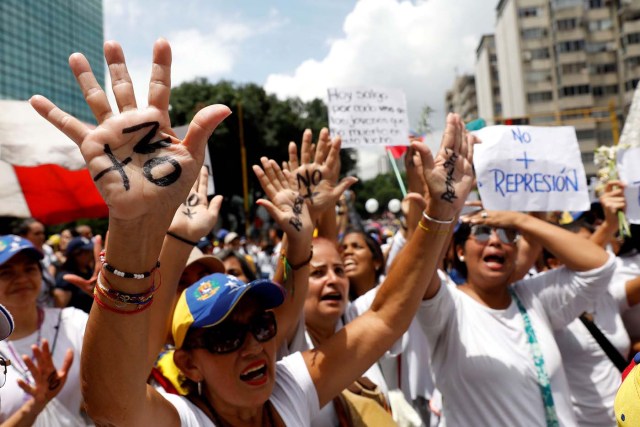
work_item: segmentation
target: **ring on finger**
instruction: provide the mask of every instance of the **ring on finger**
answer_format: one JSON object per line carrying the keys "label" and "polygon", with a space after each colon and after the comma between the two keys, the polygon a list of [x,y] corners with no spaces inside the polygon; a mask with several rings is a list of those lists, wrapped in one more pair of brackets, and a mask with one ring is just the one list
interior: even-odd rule
{"label": "ring on finger", "polygon": [[481,216],[484,220],[485,219],[488,217],[488,213],[485,211],[484,210],[481,214]]}

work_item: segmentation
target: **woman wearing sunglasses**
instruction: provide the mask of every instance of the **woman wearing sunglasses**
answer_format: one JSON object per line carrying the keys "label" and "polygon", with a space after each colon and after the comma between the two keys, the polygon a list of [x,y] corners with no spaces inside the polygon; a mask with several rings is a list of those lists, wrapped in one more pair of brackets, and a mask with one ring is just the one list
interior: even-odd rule
{"label": "woman wearing sunglasses", "polygon": [[[229,108],[219,105],[206,107],[195,115],[182,142],[170,130],[169,108],[171,51],[165,39],[155,42],[148,108],[138,109],[121,47],[116,42],[105,42],[105,56],[111,75],[115,97],[121,114],[114,114],[85,57],[74,53],[68,62],[99,124],[93,129],[62,111],[43,96],[32,97],[31,104],[44,117],[77,143],[98,188],[109,209],[110,234],[103,266],[104,290],[99,285],[85,336],[82,365],[83,390],[88,412],[98,424],[142,426],[215,425],[222,426],[307,425],[320,408],[356,379],[388,349],[408,327],[427,285],[424,278],[435,275],[437,258],[444,245],[453,218],[457,215],[472,185],[472,140],[464,137],[464,126],[458,115],[449,115],[440,151],[434,160],[426,146],[420,146],[431,198],[420,229],[413,236],[376,296],[371,308],[313,351],[295,353],[275,363],[276,347],[268,312],[280,302],[274,284],[260,282],[245,285],[225,276],[224,280],[218,276],[184,292],[188,309],[180,327],[173,328],[177,345],[183,335],[183,358],[176,360],[187,377],[196,384],[197,398],[167,399],[145,383],[161,344],[154,329],[162,331],[171,318],[170,304],[179,272],[169,281],[164,269],[161,287],[157,270],[165,238],[192,244],[195,236],[182,236],[172,230],[165,236],[178,206],[188,218],[188,194],[202,166],[206,143],[218,124],[230,114]],[[312,233],[306,199],[314,196],[308,188],[286,189],[292,181],[272,161],[262,170],[254,168],[269,198],[286,198],[287,203],[274,200],[259,202],[272,213],[285,217],[292,233]],[[308,282],[309,248],[288,252],[290,273]],[[181,273],[184,263],[174,269]]]}
{"label": "woman wearing sunglasses", "polygon": [[[565,327],[605,292],[613,271],[613,260],[602,248],[570,232],[526,214],[515,212],[482,211],[465,219],[455,234],[456,254],[466,277],[465,283],[459,286],[436,279],[429,286],[425,301],[418,314],[432,349],[432,364],[437,387],[443,394],[444,415],[448,425],[498,425],[569,426],[577,425],[571,403],[571,396],[553,331]],[[517,260],[519,234],[535,245],[540,245],[556,255],[566,267],[531,278],[515,281],[520,272]]]}

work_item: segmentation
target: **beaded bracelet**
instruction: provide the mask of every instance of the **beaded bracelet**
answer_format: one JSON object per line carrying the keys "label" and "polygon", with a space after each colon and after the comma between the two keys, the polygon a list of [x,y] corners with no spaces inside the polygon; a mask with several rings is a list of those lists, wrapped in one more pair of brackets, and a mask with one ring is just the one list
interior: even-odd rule
{"label": "beaded bracelet", "polygon": [[[161,285],[161,279],[159,284],[156,288],[155,281],[148,290],[142,293],[130,294],[113,289],[105,277],[101,277],[103,273],[99,272],[97,279],[97,288],[99,293],[112,302],[118,307],[123,307],[127,304],[137,305],[140,306],[149,303],[152,298]],[[109,286],[108,288],[103,284],[101,279],[105,280]]]}
{"label": "beaded bracelet", "polygon": [[139,280],[147,278],[152,275],[154,271],[160,267],[160,261],[158,260],[155,265],[150,271],[141,273],[133,273],[121,271],[106,262],[106,253],[103,249],[100,253],[99,259],[103,265],[103,268],[113,274],[122,278],[133,279],[137,279]]}
{"label": "beaded bracelet", "polygon": [[438,224],[440,224],[449,225],[453,223],[455,219],[455,217],[449,220],[440,220],[432,218],[424,211],[423,210],[422,214],[425,220]]}

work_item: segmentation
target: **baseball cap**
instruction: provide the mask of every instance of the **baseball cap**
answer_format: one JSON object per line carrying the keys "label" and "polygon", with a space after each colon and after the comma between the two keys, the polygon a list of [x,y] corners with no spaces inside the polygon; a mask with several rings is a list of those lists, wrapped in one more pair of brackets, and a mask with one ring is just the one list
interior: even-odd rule
{"label": "baseball cap", "polygon": [[67,246],[65,253],[68,256],[77,251],[88,250],[93,250],[93,243],[88,238],[84,237],[76,237],[71,239]]}
{"label": "baseball cap", "polygon": [[211,273],[224,273],[225,269],[224,265],[222,261],[216,257],[212,255],[205,255],[201,250],[196,247],[194,247],[191,252],[186,264],[185,268],[195,263],[203,264]]}
{"label": "baseball cap", "polygon": [[4,306],[0,304],[0,340],[6,339],[12,332],[14,328],[14,324],[12,316],[9,312]]}
{"label": "baseball cap", "polygon": [[174,311],[172,326],[172,333],[176,349],[181,348],[190,328],[205,328],[215,326],[223,321],[233,310],[242,297],[250,295],[258,299],[265,309],[270,309],[281,305],[284,301],[286,291],[280,285],[265,279],[256,280],[249,283],[245,283],[233,276],[219,273],[215,273],[204,277],[189,287],[181,294]]}
{"label": "baseball cap", "polygon": [[233,241],[238,238],[239,238],[239,235],[235,232],[229,232],[224,238],[224,243],[227,244],[231,243]]}
{"label": "baseball cap", "polygon": [[220,241],[223,241],[226,236],[229,232],[227,229],[221,228],[216,234],[216,239]]}
{"label": "baseball cap", "polygon": [[43,254],[37,249],[33,245],[30,241],[21,237],[14,235],[5,235],[0,237],[0,266],[9,260],[18,253],[27,253],[37,260],[43,259]]}

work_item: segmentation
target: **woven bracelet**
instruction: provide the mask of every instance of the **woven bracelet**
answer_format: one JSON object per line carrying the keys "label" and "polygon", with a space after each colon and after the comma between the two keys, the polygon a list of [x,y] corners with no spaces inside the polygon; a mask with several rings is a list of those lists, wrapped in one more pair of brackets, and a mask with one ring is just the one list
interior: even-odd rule
{"label": "woven bracelet", "polygon": [[[133,294],[122,292],[112,288],[106,278],[102,277],[102,273],[100,272],[97,278],[97,285],[96,287],[101,295],[113,302],[116,306],[121,307],[127,304],[138,305],[140,306],[149,303],[152,299],[155,293],[161,287],[161,279],[159,285],[156,287],[155,281],[146,292]],[[104,279],[109,287],[107,287],[103,284],[101,279]]]}
{"label": "woven bracelet", "polygon": [[105,270],[121,278],[134,279],[141,280],[150,277],[153,272],[160,267],[160,261],[158,260],[155,265],[150,271],[141,273],[133,273],[121,271],[106,262],[105,250],[100,252],[100,260],[102,263]]}

